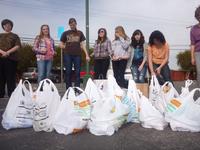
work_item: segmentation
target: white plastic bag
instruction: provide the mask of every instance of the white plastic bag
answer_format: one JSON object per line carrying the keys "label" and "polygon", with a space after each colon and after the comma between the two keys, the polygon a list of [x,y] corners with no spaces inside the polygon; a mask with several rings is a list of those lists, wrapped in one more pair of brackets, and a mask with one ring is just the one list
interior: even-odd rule
{"label": "white plastic bag", "polygon": [[100,90],[103,96],[102,100],[97,104],[99,105],[94,105],[94,106],[91,113],[91,118],[88,123],[88,127],[90,132],[95,135],[111,135],[115,133],[122,124],[126,122],[129,111],[129,107],[121,102],[124,93],[121,89],[117,84],[115,79],[113,76],[109,76],[107,81],[105,82]]}
{"label": "white plastic bag", "polygon": [[154,75],[153,75],[150,83],[149,92],[149,100],[152,104],[157,109],[163,114],[165,113],[165,110],[166,104],[163,98],[162,99],[161,91],[161,87],[158,81],[156,76]]}
{"label": "white plastic bag", "polygon": [[127,122],[132,122],[139,123],[139,117],[138,119],[139,115],[140,103],[140,99],[137,87],[136,88],[136,84],[134,80],[129,80],[128,90],[127,93],[126,97],[122,100],[122,103],[125,104],[129,106],[130,112],[128,115]]}
{"label": "white plastic bag", "polygon": [[190,91],[189,92],[189,88],[193,83],[193,81],[191,80],[187,80],[185,81],[185,85],[186,86],[182,87],[180,97],[184,97],[188,95]]}
{"label": "white plastic bag", "polygon": [[141,99],[140,106],[139,119],[141,123],[141,125],[145,128],[153,128],[159,130],[164,130],[164,129],[167,125],[167,123],[164,118],[164,117],[152,104],[145,96],[140,93]]}
{"label": "white plastic bag", "polygon": [[56,87],[51,80],[47,79],[45,79],[40,82],[37,90],[35,91],[33,101],[34,99],[35,105],[33,112],[33,119],[34,117],[33,123],[33,127],[35,131],[42,131],[51,132],[53,129],[53,124],[52,124],[59,105],[60,103],[60,96]]}
{"label": "white plastic bag", "polygon": [[66,92],[63,97],[60,104],[54,121],[54,125],[53,125],[55,129],[58,133],[67,135],[69,134],[78,132],[83,129],[86,128],[88,120],[90,119],[91,106],[87,96],[83,90],[77,87],[74,88],[70,87]]}
{"label": "white plastic bag", "polygon": [[187,131],[196,132],[200,132],[200,105],[196,103],[195,103],[193,98],[194,94],[197,90],[200,91],[200,89],[195,89],[190,92],[189,92],[187,96],[174,99],[171,100],[167,107],[167,112],[165,117],[167,122],[169,122],[171,127],[173,131]]}
{"label": "white plastic bag", "polygon": [[[4,113],[3,115],[2,126],[6,129],[8,130],[14,128],[21,128],[32,127],[33,117],[33,109],[32,92],[32,88],[30,83],[26,80],[22,83],[22,80],[20,80],[20,81],[16,88],[13,92],[9,100]],[[25,83],[27,83],[29,88],[29,90],[25,87]]]}

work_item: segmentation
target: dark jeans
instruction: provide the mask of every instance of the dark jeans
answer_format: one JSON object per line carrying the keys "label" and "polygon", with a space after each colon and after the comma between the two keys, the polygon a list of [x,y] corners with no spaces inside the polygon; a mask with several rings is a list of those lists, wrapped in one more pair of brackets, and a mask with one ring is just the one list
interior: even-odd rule
{"label": "dark jeans", "polygon": [[[170,70],[169,66],[167,65],[169,64],[166,64],[162,67],[161,72],[159,77],[157,74],[157,78],[158,80],[160,85],[162,85],[167,81],[171,82],[172,83],[173,83],[171,79]],[[159,64],[153,64],[153,69],[156,70],[156,68],[157,68],[161,65]]]}
{"label": "dark jeans", "polygon": [[5,94],[5,85],[7,85],[8,96],[10,97],[12,93],[16,87],[16,73],[17,65],[17,61],[14,61],[7,58],[0,58],[0,98],[3,98]]}
{"label": "dark jeans", "polygon": [[66,71],[65,70],[66,85],[66,89],[67,89],[72,86],[72,80],[71,82],[72,75],[71,77],[72,73],[72,66],[74,67],[75,73],[75,85],[73,86],[80,87],[80,78],[81,62],[81,56],[77,55],[72,55],[64,54],[63,59],[64,57],[64,64]]}
{"label": "dark jeans", "polygon": [[110,61],[110,59],[108,58],[106,59],[94,59],[94,70],[95,74],[94,79],[106,79],[107,72],[109,67]]}
{"label": "dark jeans", "polygon": [[114,74],[114,76],[119,86],[124,88],[128,88],[128,82],[129,81],[125,80],[124,76],[127,64],[127,60],[121,60],[117,61],[112,61],[113,70]]}

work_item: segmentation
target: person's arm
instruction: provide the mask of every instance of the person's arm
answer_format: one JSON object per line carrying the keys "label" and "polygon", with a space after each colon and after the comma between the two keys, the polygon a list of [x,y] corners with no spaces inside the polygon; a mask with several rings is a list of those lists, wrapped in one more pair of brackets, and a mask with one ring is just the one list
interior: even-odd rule
{"label": "person's arm", "polygon": [[128,38],[125,40],[123,37],[119,36],[119,38],[121,42],[123,49],[127,50],[129,47],[130,43],[130,39]]}
{"label": "person's arm", "polygon": [[191,45],[191,61],[192,65],[195,65],[196,63],[194,55],[195,50],[195,46],[193,45]]}
{"label": "person's arm", "polygon": [[61,41],[59,44],[59,46],[61,49],[65,49],[65,43]]}
{"label": "person's arm", "polygon": [[148,62],[151,75],[155,75],[154,69],[153,68],[152,55],[152,51],[150,46],[148,46]]}
{"label": "person's arm", "polygon": [[147,44],[144,44],[143,48],[144,46],[143,59],[143,60],[141,64],[138,69],[139,69],[140,72],[143,68],[147,60],[147,50],[148,52],[147,48]]}
{"label": "person's arm", "polygon": [[86,60],[89,61],[90,61],[90,58],[86,49],[86,46],[85,41],[82,41],[80,44],[80,45],[86,56]]}

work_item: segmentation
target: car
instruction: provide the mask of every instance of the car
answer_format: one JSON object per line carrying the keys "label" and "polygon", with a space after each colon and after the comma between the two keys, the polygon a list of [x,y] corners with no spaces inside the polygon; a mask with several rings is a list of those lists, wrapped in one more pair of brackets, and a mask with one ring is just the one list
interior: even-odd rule
{"label": "car", "polygon": [[[22,79],[25,80],[29,80],[31,82],[37,82],[38,75],[37,68],[35,67],[28,67],[27,72],[24,72],[22,75]],[[61,81],[61,79],[59,74],[52,72],[51,71],[49,79],[56,83],[62,82]]]}

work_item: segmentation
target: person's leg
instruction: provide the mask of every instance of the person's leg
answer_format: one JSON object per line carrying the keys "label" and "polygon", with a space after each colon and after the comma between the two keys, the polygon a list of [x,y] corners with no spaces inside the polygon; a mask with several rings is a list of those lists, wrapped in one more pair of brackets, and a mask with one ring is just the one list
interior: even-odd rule
{"label": "person's leg", "polygon": [[46,75],[45,68],[45,61],[44,60],[40,60],[38,61],[37,62],[38,76],[38,84],[41,80],[45,79],[45,73]]}
{"label": "person's leg", "polygon": [[110,59],[102,59],[101,63],[102,62],[101,68],[102,72],[101,70],[103,77],[103,79],[106,79],[107,77],[107,73],[110,63]]}
{"label": "person's leg", "polygon": [[119,74],[119,69],[120,71],[119,65],[119,61],[112,61],[112,65],[113,71],[114,76],[118,84],[119,84],[120,77]]}
{"label": "person's leg", "polygon": [[5,86],[6,82],[5,73],[5,59],[0,59],[0,98],[3,98],[5,94]]}
{"label": "person's leg", "polygon": [[145,83],[145,79],[147,70],[147,65],[145,64],[139,74],[139,82],[141,83]]}
{"label": "person's leg", "polygon": [[[157,78],[160,85],[163,85],[165,83],[164,76],[163,78],[162,74],[158,75],[156,75]],[[160,65],[161,64],[153,64],[153,69],[156,70]]]}
{"label": "person's leg", "polygon": [[52,60],[46,60],[46,78],[49,78],[50,76],[51,71],[52,67]]}
{"label": "person's leg", "polygon": [[128,88],[128,81],[124,79],[126,78],[124,76],[127,64],[127,60],[120,60],[119,63],[119,72],[118,70],[119,76],[119,85],[124,88]]}
{"label": "person's leg", "polygon": [[73,56],[74,62],[75,75],[76,75],[75,81],[75,85],[76,87],[80,87],[80,78],[81,64],[81,56]]}
{"label": "person's leg", "polygon": [[138,75],[139,76],[138,66],[134,64],[132,64],[131,67],[131,71],[133,79],[137,84],[139,81]]}
{"label": "person's leg", "polygon": [[196,68],[197,74],[197,84],[199,88],[200,86],[200,52],[195,52]]}
{"label": "person's leg", "polygon": [[100,77],[99,78],[100,74],[101,63],[99,59],[95,59],[94,62],[94,73],[95,71],[94,79],[99,79]]}
{"label": "person's leg", "polygon": [[[173,83],[171,79],[170,70],[170,69],[168,65],[169,64],[165,64],[162,68],[161,70],[161,74],[164,80],[164,82],[169,81],[169,82]],[[164,84],[164,83],[163,82],[163,84]]]}
{"label": "person's leg", "polygon": [[8,94],[9,98],[16,87],[16,75],[17,65],[17,61],[13,61],[13,60],[6,59],[6,65],[5,70],[6,80],[7,86]]}
{"label": "person's leg", "polygon": [[72,58],[71,57],[73,56],[66,54],[64,54],[63,59],[64,57],[64,61],[65,73],[66,86],[66,90],[67,89],[72,86],[71,79],[72,65]]}

